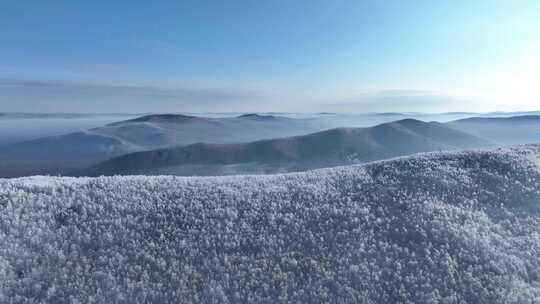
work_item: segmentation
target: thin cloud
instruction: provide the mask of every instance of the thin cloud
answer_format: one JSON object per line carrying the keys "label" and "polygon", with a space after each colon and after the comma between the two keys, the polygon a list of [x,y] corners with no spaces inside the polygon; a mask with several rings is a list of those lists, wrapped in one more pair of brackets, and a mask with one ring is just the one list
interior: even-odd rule
{"label": "thin cloud", "polygon": [[209,88],[165,88],[146,86],[113,85],[86,83],[56,82],[33,80],[1,79],[0,84],[0,99],[1,111],[5,112],[12,111],[77,112],[93,112],[97,111],[128,112],[204,110],[208,107],[217,108],[226,108],[232,106],[236,106],[261,97],[257,92],[237,90]]}
{"label": "thin cloud", "polygon": [[467,105],[465,101],[433,92],[421,90],[382,90],[373,92],[361,94],[351,97],[320,103],[319,106],[332,111],[380,112],[428,112],[432,111],[436,112],[445,111],[448,109],[461,108]]}

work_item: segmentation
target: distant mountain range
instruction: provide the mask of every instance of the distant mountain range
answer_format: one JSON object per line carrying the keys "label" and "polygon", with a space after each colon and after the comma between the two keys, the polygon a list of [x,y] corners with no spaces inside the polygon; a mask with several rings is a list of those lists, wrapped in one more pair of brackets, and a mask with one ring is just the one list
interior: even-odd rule
{"label": "distant mountain range", "polygon": [[181,145],[187,145],[201,142],[216,143],[237,143],[278,137],[299,135],[322,130],[326,127],[313,119],[295,119],[271,115],[245,114],[236,117],[216,118],[201,117],[175,114],[164,114],[160,115],[150,115],[110,124],[102,128],[97,128],[90,131],[100,135],[119,138],[135,146],[140,150],[144,150]]}
{"label": "distant mountain range", "polygon": [[220,118],[210,118],[190,116],[175,114],[164,114],[162,115],[149,115],[109,124],[103,127],[57,136],[46,137],[14,144],[4,147],[0,147],[0,177],[8,177],[41,174],[64,174],[68,172],[86,167],[113,157],[129,153],[173,146],[183,146],[201,142],[220,143],[237,143],[278,137],[299,135],[326,129],[325,125],[314,119],[294,119],[267,115],[247,114],[236,117]]}
{"label": "distant mountain range", "polygon": [[483,148],[493,146],[490,142],[435,122],[429,123],[411,119],[406,119],[369,128],[345,128],[333,129],[302,136],[265,140],[241,144],[213,144],[202,143],[186,146],[134,153],[120,156],[84,170],[74,172],[73,175],[96,176],[103,175],[130,174],[217,175],[247,173],[270,173],[295,171],[355,163],[360,163],[423,152],[472,148]]}
{"label": "distant mountain range", "polygon": [[[540,142],[540,116],[531,112],[526,115],[511,117],[470,117],[443,123],[428,123],[420,122],[435,119],[446,121],[466,114],[419,115],[421,121],[407,118],[412,114],[386,113],[358,115],[325,114],[310,117],[294,118],[274,115],[248,114],[226,117],[204,117],[176,114],[155,114],[109,123],[104,126],[57,136],[44,137],[0,147],[0,177],[12,177],[33,175],[102,174],[125,174],[130,173],[149,174],[208,175],[251,173],[287,172],[352,163],[357,163],[420,152],[483,147],[493,145],[521,144]],[[8,118],[9,123],[11,127],[17,118]],[[381,123],[401,119],[393,123]],[[26,121],[31,118],[18,118]],[[508,115],[502,113],[492,115]]]}
{"label": "distant mountain range", "polygon": [[506,145],[530,143],[540,142],[540,115],[521,115],[523,116],[503,117],[475,117],[458,120],[447,123],[448,126],[486,139],[502,145]]}

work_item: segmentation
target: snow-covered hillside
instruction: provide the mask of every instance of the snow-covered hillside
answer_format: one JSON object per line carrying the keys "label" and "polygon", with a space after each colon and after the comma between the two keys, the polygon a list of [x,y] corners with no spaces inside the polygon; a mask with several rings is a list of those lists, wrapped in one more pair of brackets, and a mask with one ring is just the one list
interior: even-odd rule
{"label": "snow-covered hillside", "polygon": [[126,177],[76,178],[39,177],[0,180],[0,303],[274,303],[278,302],[307,303],[333,302],[346,303],[531,303],[540,300],[540,170],[534,161],[540,154],[540,145],[487,152],[436,153],[355,166],[334,168],[287,175],[204,178],[162,177]]}

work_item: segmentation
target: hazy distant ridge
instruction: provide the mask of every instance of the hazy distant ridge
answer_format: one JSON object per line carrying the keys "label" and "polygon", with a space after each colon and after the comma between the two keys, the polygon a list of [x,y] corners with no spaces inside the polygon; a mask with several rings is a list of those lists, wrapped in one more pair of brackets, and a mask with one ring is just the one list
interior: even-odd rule
{"label": "hazy distant ridge", "polygon": [[343,128],[324,131],[302,136],[259,141],[243,144],[210,144],[202,143],[183,147],[162,149],[135,153],[121,156],[84,170],[72,173],[76,175],[90,176],[124,174],[161,174],[194,175],[215,175],[249,173],[269,173],[295,171],[354,163],[359,163],[422,152],[488,147],[493,145],[486,141],[462,132],[451,129],[439,123],[427,123],[411,119],[407,119],[384,124],[369,128]]}

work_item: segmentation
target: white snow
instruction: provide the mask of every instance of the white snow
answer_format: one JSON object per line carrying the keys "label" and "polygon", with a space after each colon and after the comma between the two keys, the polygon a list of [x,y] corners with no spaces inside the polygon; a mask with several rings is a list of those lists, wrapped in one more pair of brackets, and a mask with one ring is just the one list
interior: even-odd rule
{"label": "white snow", "polygon": [[341,167],[287,175],[197,178],[132,176],[128,177],[77,178],[37,177],[0,180],[0,303],[315,303],[328,302],[351,303],[531,303],[540,301],[540,170],[531,160],[540,156],[538,145],[503,150],[450,153],[433,153],[357,166]]}

